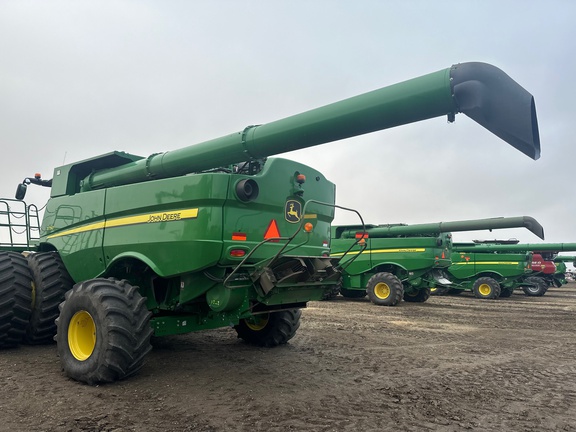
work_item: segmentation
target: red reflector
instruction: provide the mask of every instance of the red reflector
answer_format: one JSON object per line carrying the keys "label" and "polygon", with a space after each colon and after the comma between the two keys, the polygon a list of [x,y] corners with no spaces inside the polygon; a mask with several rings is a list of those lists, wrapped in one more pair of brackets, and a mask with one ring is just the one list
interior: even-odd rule
{"label": "red reflector", "polygon": [[369,237],[368,233],[364,232],[358,232],[355,234],[355,238],[359,239],[360,238],[364,238],[364,239]]}
{"label": "red reflector", "polygon": [[237,241],[246,241],[247,238],[246,233],[236,232],[235,231],[232,235],[232,240]]}
{"label": "red reflector", "polygon": [[273,218],[270,223],[264,235],[264,239],[268,239],[273,238],[280,237],[280,235],[277,223]]}
{"label": "red reflector", "polygon": [[230,251],[230,256],[235,257],[241,257],[245,256],[246,252],[246,251],[238,249],[237,250],[235,249]]}

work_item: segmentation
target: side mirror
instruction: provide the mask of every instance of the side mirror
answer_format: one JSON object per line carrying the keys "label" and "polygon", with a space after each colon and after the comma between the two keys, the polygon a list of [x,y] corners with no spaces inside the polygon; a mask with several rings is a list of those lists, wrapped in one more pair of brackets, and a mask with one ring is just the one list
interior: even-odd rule
{"label": "side mirror", "polygon": [[24,183],[22,183],[18,185],[15,197],[18,200],[23,200],[26,194],[27,189],[27,185]]}

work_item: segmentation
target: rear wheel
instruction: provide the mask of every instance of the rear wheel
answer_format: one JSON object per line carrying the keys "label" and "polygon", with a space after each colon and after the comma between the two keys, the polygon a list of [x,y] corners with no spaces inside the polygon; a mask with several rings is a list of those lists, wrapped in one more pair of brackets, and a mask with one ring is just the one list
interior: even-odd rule
{"label": "rear wheel", "polygon": [[430,288],[428,287],[427,287],[419,289],[408,292],[404,291],[403,299],[408,302],[424,302],[428,300],[430,296]]}
{"label": "rear wheel", "polygon": [[548,289],[548,285],[545,280],[539,277],[528,277],[525,282],[529,285],[524,285],[522,288],[526,296],[542,296],[546,293]]}
{"label": "rear wheel", "polygon": [[145,305],[146,299],[140,295],[137,288],[124,281],[98,278],[77,284],[65,294],[65,300],[60,306],[60,316],[56,319],[58,352],[63,370],[66,375],[76,380],[91,384],[116,381],[134,374],[143,366],[145,356],[151,349],[150,339],[153,332],[149,322],[150,314]]}
{"label": "rear wheel", "polygon": [[18,345],[23,339],[31,312],[32,295],[31,292],[31,277],[26,258],[21,254],[13,252],[0,252],[0,348],[6,348]]}
{"label": "rear wheel", "polygon": [[503,298],[507,298],[512,296],[514,288],[502,288],[501,290],[500,297]]}
{"label": "rear wheel", "polygon": [[58,306],[64,299],[65,293],[72,288],[73,282],[57,252],[49,252],[47,253],[36,253],[28,256],[28,264],[32,273],[32,293],[32,313],[26,331],[25,342],[31,344],[52,343],[56,330],[55,320],[59,314]]}
{"label": "rear wheel", "polygon": [[374,304],[382,306],[393,306],[398,304],[402,299],[404,291],[402,283],[395,275],[385,272],[375,274],[375,275],[370,278],[367,284],[367,293],[369,298]]}
{"label": "rear wheel", "polygon": [[495,299],[500,296],[501,290],[499,283],[495,279],[488,277],[481,277],[476,280],[473,286],[473,292],[476,297],[482,299]]}
{"label": "rear wheel", "polygon": [[243,339],[245,342],[259,346],[270,347],[286,344],[295,334],[300,325],[301,309],[290,309],[292,310],[281,311],[255,315],[248,319],[243,319],[234,327],[237,333],[239,338]]}

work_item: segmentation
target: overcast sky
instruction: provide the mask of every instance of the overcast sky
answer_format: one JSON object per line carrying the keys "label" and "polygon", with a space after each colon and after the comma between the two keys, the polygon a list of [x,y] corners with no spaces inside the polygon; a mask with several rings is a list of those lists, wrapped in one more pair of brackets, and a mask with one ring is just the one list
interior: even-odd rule
{"label": "overcast sky", "polygon": [[[175,149],[242,130],[246,125],[261,124],[468,61],[479,61],[496,65],[528,90],[535,97],[542,150],[541,158],[535,162],[460,113],[452,125],[441,117],[282,155],[312,165],[337,185],[337,204],[359,210],[367,223],[421,223],[505,216],[533,216],[544,226],[547,242],[576,242],[576,202],[574,198],[576,97],[576,1],[333,1],[48,1],[0,0],[0,143],[2,150],[0,196],[13,197],[17,183],[37,172],[50,179],[54,167],[118,149],[143,156]],[[514,237],[533,244],[541,241],[523,228],[496,232],[455,233],[456,240]],[[48,191],[30,187],[27,200],[43,206]],[[356,219],[337,211],[335,223],[355,223]]]}

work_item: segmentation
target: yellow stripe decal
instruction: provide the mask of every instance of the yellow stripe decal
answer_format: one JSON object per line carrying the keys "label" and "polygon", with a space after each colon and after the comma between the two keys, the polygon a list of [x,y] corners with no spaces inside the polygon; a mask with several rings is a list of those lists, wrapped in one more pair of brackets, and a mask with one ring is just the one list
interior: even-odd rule
{"label": "yellow stripe decal", "polygon": [[396,249],[385,249],[371,250],[372,253],[415,253],[424,252],[427,250],[424,248],[400,248]]}
{"label": "yellow stripe decal", "polygon": [[196,218],[198,215],[198,208],[191,209],[186,209],[182,210],[156,213],[112,219],[102,222],[94,223],[68,230],[48,236],[48,238],[53,238],[101,229],[148,223],[171,222],[186,219]]}
{"label": "yellow stripe decal", "polygon": [[517,262],[479,262],[465,261],[463,262],[457,262],[452,264],[455,265],[473,265],[471,264],[478,265],[518,265],[521,263]]}
{"label": "yellow stripe decal", "polygon": [[[367,250],[363,253],[418,253],[427,251],[425,248],[399,248],[397,249],[387,249]],[[331,253],[330,256],[343,256],[345,253]],[[354,252],[348,252],[347,256],[348,255],[355,255],[361,253],[358,251]]]}

